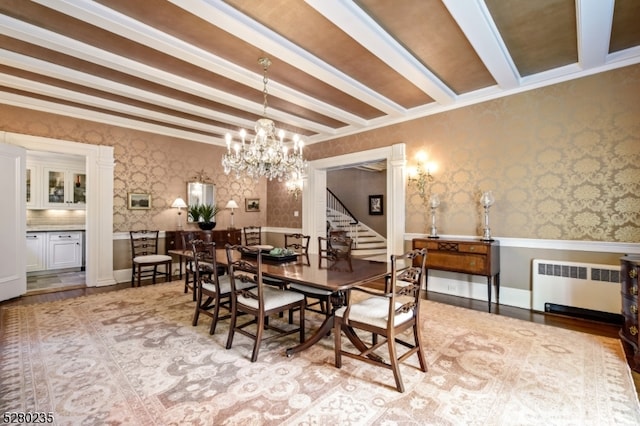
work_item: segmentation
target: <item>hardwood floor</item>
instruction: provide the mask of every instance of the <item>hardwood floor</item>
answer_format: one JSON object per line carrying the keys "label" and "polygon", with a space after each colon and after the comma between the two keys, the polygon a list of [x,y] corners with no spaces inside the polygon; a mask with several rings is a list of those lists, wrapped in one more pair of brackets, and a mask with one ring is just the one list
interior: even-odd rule
{"label": "hardwood floor", "polygon": [[[551,314],[538,313],[525,309],[502,305],[492,304],[492,313],[518,319],[572,330],[617,339],[620,325],[597,322]],[[0,308],[38,303],[48,302],[118,290],[130,287],[129,281],[111,286],[101,287],[83,287],[31,294],[6,301],[0,302]],[[433,301],[485,312],[487,308],[486,302],[432,292],[427,292],[427,299]],[[633,379],[637,390],[640,396],[640,373],[632,372]]]}

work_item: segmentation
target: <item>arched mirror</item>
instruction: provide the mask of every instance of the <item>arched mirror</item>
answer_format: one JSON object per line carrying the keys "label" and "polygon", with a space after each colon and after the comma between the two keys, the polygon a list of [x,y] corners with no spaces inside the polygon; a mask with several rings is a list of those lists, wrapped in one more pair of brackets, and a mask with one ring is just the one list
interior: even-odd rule
{"label": "arched mirror", "polygon": [[[216,205],[216,200],[215,185],[211,183],[199,182],[187,182],[187,203],[189,207],[196,205],[205,204]],[[192,217],[188,217],[188,222],[193,222]]]}

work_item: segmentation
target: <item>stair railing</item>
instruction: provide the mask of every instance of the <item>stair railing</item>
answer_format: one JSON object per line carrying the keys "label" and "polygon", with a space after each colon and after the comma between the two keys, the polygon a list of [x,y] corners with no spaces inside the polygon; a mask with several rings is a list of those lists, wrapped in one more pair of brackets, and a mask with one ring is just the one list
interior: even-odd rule
{"label": "stair railing", "polygon": [[328,187],[327,189],[326,198],[327,204],[327,208],[331,209],[346,217],[350,218],[348,236],[354,240],[354,244],[357,248],[358,241],[357,240],[357,232],[354,232],[354,226],[358,225],[359,221],[355,216],[340,200]]}

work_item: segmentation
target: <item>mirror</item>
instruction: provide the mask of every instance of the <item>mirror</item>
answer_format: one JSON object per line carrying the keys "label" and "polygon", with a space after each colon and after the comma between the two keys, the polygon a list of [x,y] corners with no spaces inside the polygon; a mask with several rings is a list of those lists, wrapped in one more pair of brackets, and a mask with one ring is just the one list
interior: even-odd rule
{"label": "mirror", "polygon": [[[216,205],[215,194],[215,185],[210,183],[196,182],[187,182],[187,203],[189,207],[200,204],[209,204]],[[188,218],[188,222],[193,222],[189,216]]]}

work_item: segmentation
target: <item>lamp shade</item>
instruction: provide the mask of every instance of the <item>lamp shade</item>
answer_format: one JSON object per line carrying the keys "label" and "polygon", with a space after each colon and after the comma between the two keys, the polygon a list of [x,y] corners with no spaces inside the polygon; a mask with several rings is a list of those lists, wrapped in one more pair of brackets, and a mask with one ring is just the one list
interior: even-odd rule
{"label": "lamp shade", "polygon": [[171,207],[176,208],[186,208],[187,206],[187,205],[183,199],[179,197],[179,198],[176,199],[171,206]]}
{"label": "lamp shade", "polygon": [[239,208],[238,204],[234,201],[236,200],[230,199],[225,208],[230,209],[232,209]]}

